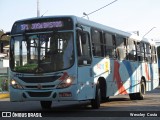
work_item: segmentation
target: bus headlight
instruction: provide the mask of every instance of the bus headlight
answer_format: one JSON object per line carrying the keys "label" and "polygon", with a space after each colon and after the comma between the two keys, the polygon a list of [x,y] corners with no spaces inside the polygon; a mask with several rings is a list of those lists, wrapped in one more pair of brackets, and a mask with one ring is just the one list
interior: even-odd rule
{"label": "bus headlight", "polygon": [[73,82],[74,78],[73,77],[69,77],[66,79],[61,81],[59,85],[58,84],[57,89],[60,89],[69,87]]}
{"label": "bus headlight", "polygon": [[23,89],[23,88],[18,82],[13,79],[10,81],[10,84],[13,88],[18,89]]}

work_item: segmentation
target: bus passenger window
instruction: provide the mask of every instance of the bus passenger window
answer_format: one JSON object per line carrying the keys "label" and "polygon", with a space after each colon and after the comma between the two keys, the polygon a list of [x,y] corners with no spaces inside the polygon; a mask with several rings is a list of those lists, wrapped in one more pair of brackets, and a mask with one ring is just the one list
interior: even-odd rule
{"label": "bus passenger window", "polygon": [[140,42],[140,52],[141,50],[142,61],[144,61],[145,57],[144,47],[144,43],[142,42]]}
{"label": "bus passenger window", "polygon": [[136,58],[136,42],[134,40],[130,39],[128,39],[128,56],[129,60],[134,60],[135,62]]}
{"label": "bus passenger window", "polygon": [[145,61],[149,62],[150,64],[151,62],[151,46],[150,45],[146,43],[145,46]]}
{"label": "bus passenger window", "polygon": [[101,37],[102,39],[101,34],[102,36],[101,32],[97,31],[99,30],[94,30],[93,28],[92,33],[92,41],[93,51],[93,55],[96,56],[103,56],[103,51],[102,40]]}
{"label": "bus passenger window", "polygon": [[79,66],[80,65],[91,64],[91,54],[90,50],[89,37],[89,33],[85,32],[78,31],[77,34],[77,47],[78,61]]}
{"label": "bus passenger window", "polygon": [[124,40],[124,49],[125,59],[128,60],[128,38],[123,38]]}
{"label": "bus passenger window", "polygon": [[142,57],[141,48],[140,42],[137,42],[137,53],[138,61],[142,61]]}
{"label": "bus passenger window", "polygon": [[123,60],[126,59],[126,42],[125,41],[126,39],[121,36],[117,35],[116,40],[116,48],[117,56],[119,60]]}
{"label": "bus passenger window", "polygon": [[114,51],[115,53],[114,49],[115,51],[115,46],[114,41],[112,35],[113,34],[105,33],[104,36],[105,52],[105,56],[109,57],[110,58],[114,58],[115,54]]}
{"label": "bus passenger window", "polygon": [[155,46],[151,46],[151,57],[152,63],[157,63],[157,61],[156,50]]}

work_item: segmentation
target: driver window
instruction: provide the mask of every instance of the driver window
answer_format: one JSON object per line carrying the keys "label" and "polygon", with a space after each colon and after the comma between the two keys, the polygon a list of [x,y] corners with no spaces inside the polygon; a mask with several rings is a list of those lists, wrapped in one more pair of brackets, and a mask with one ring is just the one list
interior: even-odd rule
{"label": "driver window", "polygon": [[81,65],[91,64],[91,54],[90,50],[89,37],[89,33],[80,31],[77,31],[77,48],[78,60],[78,64]]}

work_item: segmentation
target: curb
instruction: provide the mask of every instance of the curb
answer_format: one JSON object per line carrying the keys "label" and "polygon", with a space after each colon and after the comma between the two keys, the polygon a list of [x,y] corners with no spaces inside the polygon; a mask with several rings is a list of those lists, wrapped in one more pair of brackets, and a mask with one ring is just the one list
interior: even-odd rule
{"label": "curb", "polygon": [[156,89],[160,89],[160,86],[156,87],[158,88],[154,88]]}
{"label": "curb", "polygon": [[0,99],[9,98],[10,94],[9,96],[9,93],[0,93]]}

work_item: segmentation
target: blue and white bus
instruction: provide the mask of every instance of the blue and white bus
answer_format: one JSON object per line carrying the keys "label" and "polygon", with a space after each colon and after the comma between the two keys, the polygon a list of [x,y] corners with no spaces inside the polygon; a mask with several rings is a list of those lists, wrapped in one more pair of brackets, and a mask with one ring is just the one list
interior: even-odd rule
{"label": "blue and white bus", "polygon": [[11,37],[10,42],[10,100],[15,102],[24,101],[40,101],[42,108],[50,108],[52,104],[52,101],[73,101],[90,100],[92,108],[99,108],[100,106],[101,100],[105,100],[109,98],[109,96],[122,95],[129,95],[131,100],[142,100],[146,91],[154,90],[159,84],[157,56],[155,43],[151,40],[141,38],[135,35],[87,20],[74,16],[51,16],[49,17],[43,17],[20,20],[15,22],[10,33]]}

